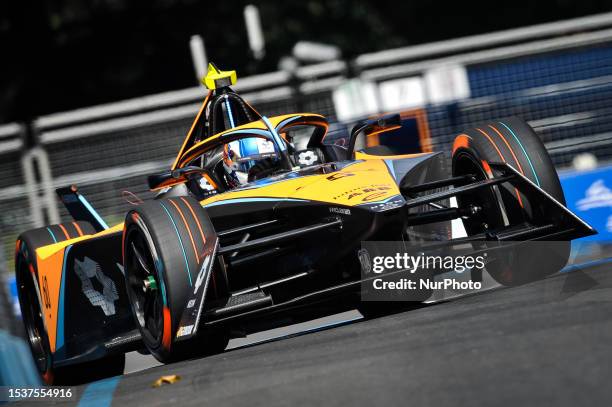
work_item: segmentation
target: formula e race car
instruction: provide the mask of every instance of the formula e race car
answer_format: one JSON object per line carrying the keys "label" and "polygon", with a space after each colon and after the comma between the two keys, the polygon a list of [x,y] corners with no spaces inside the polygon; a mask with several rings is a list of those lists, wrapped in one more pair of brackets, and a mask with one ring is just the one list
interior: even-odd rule
{"label": "formula e race car", "polygon": [[[383,146],[367,146],[367,136],[397,129],[401,124],[399,115],[388,115],[356,123],[344,145],[326,141],[328,123],[322,115],[308,113],[288,114],[269,118],[261,115],[230,88],[236,81],[235,71],[221,71],[212,65],[203,81],[209,91],[169,171],[148,176],[149,187],[158,195],[127,212],[124,223],[109,227],[74,185],[56,191],[74,221],[23,232],[16,242],[16,276],[22,313],[33,356],[43,378],[47,383],[68,383],[121,373],[127,351],[149,352],[162,362],[223,351],[231,337],[280,323],[308,318],[326,306],[339,305],[357,307],[367,316],[368,302],[359,300],[364,281],[362,241],[389,241],[443,243],[562,241],[560,247],[531,256],[513,254],[504,268],[488,262],[486,271],[502,285],[523,284],[561,270],[569,258],[569,240],[596,232],[566,208],[558,176],[541,141],[526,123],[515,118],[482,124],[457,136],[450,151],[396,155]],[[462,221],[466,236],[454,239],[448,229],[452,220]],[[545,265],[532,266],[533,257],[547,258]]]}

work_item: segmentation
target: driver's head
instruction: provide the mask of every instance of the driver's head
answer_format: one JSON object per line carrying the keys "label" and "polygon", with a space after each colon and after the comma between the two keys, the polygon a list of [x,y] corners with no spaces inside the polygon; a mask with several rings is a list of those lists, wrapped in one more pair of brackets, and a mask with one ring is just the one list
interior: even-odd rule
{"label": "driver's head", "polygon": [[223,150],[223,166],[227,183],[229,188],[234,188],[245,184],[254,180],[273,174],[278,167],[278,159],[274,144],[262,138],[254,137],[249,137],[225,144]]}

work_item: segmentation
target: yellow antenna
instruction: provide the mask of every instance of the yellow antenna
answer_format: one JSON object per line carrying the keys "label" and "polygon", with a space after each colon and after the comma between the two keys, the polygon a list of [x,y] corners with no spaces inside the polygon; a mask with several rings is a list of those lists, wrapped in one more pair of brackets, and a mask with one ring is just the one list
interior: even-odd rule
{"label": "yellow antenna", "polygon": [[208,68],[207,75],[202,79],[202,83],[206,86],[207,89],[212,90],[219,88],[226,87],[233,85],[237,82],[237,76],[236,71],[222,71],[218,69],[214,63],[209,63]]}

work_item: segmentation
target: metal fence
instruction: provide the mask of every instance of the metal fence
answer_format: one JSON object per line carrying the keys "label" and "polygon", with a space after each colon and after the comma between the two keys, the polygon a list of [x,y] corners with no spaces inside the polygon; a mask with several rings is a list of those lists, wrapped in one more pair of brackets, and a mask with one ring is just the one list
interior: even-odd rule
{"label": "metal fence", "polygon": [[557,167],[569,167],[574,156],[581,152],[591,152],[602,161],[609,160],[612,155],[612,52],[612,44],[607,43],[541,55],[534,55],[516,60],[504,61],[494,64],[474,65],[468,70],[473,98],[453,106],[454,112],[449,115],[449,106],[430,107],[430,121],[437,121],[431,127],[435,129],[434,138],[443,142],[449,142],[443,136],[473,123],[505,116],[519,116],[530,122],[545,143]]}
{"label": "metal fence", "polygon": [[[324,114],[333,122],[338,118],[332,95],[334,90],[354,76],[378,84],[398,78],[421,77],[432,67],[458,65],[466,69],[469,85],[470,98],[424,105],[434,149],[448,149],[454,136],[468,125],[507,116],[521,116],[530,122],[545,143],[558,167],[568,167],[576,153],[591,152],[602,162],[612,159],[612,40],[612,13],[591,17],[363,55],[350,62],[337,61],[299,68],[295,73],[279,72],[240,79],[237,89],[263,114],[272,115],[300,110]],[[150,195],[145,186],[146,174],[167,168],[177,151],[204,94],[202,87],[182,90],[42,117],[35,122],[42,146],[48,155],[52,185],[57,187],[75,183],[109,222],[120,222],[129,204],[121,199],[121,191],[128,190],[146,199]],[[6,270],[10,270],[15,237],[21,231],[35,226],[28,199],[28,188],[21,161],[23,150],[20,125],[11,124],[0,127],[0,227]],[[67,213],[60,207],[59,217],[67,221]]]}

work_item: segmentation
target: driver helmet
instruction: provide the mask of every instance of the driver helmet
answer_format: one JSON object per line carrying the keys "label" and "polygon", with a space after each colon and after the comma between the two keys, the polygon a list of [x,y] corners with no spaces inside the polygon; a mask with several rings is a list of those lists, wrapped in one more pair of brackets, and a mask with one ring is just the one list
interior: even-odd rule
{"label": "driver helmet", "polygon": [[273,143],[265,139],[258,137],[250,137],[230,142],[224,145],[223,152],[223,167],[228,188],[232,189],[241,186],[258,178],[257,173],[264,169],[268,172],[279,165],[278,155]]}

